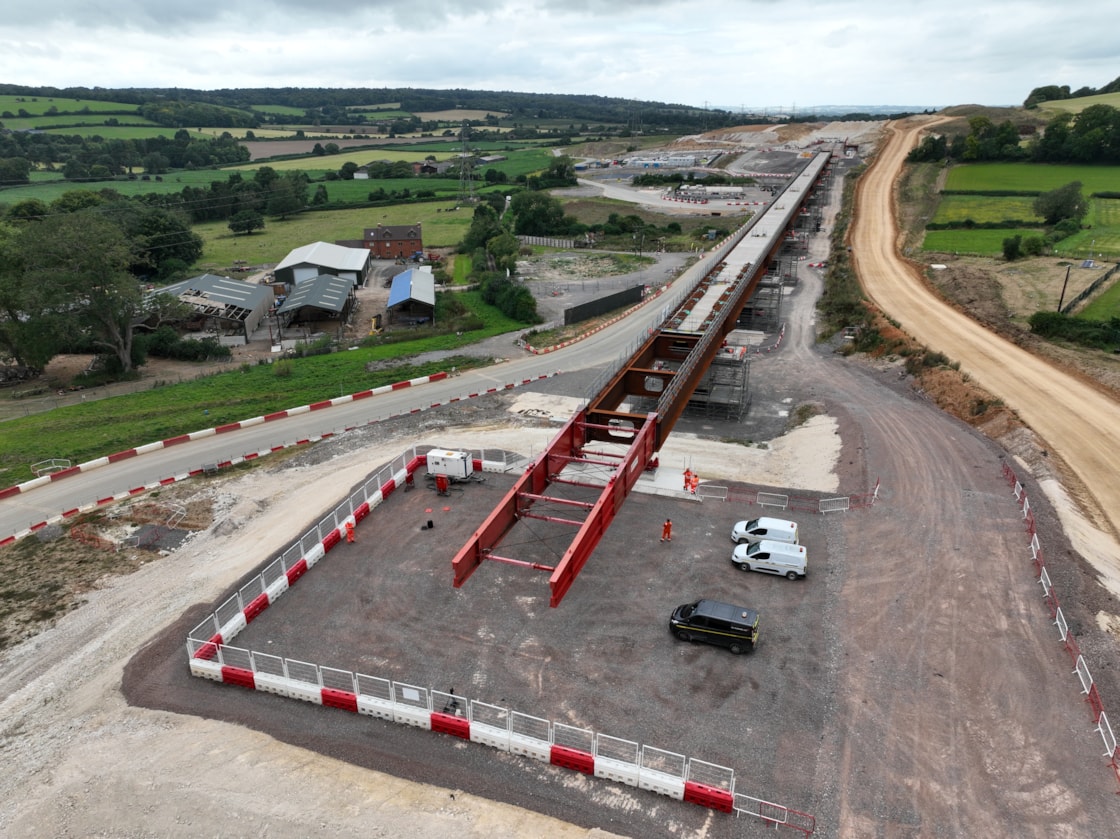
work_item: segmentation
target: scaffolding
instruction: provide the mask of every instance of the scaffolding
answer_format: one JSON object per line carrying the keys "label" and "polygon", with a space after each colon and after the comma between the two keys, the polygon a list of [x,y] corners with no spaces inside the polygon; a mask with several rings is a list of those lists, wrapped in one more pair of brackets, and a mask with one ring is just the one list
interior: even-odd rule
{"label": "scaffolding", "polygon": [[689,416],[740,422],[748,413],[751,401],[751,392],[749,386],[750,360],[750,347],[741,333],[732,332],[728,337],[727,342],[712,361],[688,402],[684,413]]}

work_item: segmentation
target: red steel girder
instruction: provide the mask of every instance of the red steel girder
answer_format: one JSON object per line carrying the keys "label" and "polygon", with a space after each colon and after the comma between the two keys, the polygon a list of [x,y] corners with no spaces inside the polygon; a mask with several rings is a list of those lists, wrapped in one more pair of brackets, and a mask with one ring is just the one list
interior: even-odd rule
{"label": "red steel girder", "polygon": [[[541,454],[532,462],[483,523],[459,551],[452,562],[454,586],[459,588],[484,561],[494,555],[493,551],[525,511],[518,503],[534,496],[546,498],[544,491],[571,458],[578,459],[585,443],[585,411],[580,411],[565,424]],[[627,451],[614,466],[612,474],[550,577],[550,605],[554,607],[560,603],[654,454],[653,443],[656,437],[656,414],[650,413],[632,434],[633,439]]]}

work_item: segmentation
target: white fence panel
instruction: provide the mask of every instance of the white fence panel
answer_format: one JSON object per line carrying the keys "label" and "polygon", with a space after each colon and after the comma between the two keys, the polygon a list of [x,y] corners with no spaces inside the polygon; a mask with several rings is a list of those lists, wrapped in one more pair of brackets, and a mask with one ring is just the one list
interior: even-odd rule
{"label": "white fence panel", "polygon": [[431,730],[431,709],[430,698],[428,690],[422,687],[393,682],[394,719],[397,722]]}
{"label": "white fence panel", "polygon": [[547,762],[551,760],[552,735],[551,726],[548,720],[511,711],[509,752]]}
{"label": "white fence panel", "polygon": [[734,786],[734,773],[732,769],[703,761],[693,758],[688,761],[688,768],[687,781],[702,784],[709,787],[721,789],[731,792]]}
{"label": "white fence panel", "polygon": [[818,512],[823,513],[834,512],[838,511],[845,512],[849,511],[851,506],[850,501],[850,497],[840,497],[829,499],[821,499],[818,503]]}
{"label": "white fence panel", "polygon": [[1116,757],[1117,749],[1117,740],[1105,713],[1101,712],[1097,730],[1101,733],[1101,735],[1107,750],[1104,756],[1111,758]]}
{"label": "white fence panel", "polygon": [[1078,677],[1082,686],[1082,694],[1088,694],[1093,684],[1093,679],[1083,656],[1079,655],[1076,662],[1074,672]]}
{"label": "white fence panel", "polygon": [[773,506],[785,509],[788,507],[789,499],[788,495],[772,493],[759,492],[756,497],[756,502],[761,506]]}
{"label": "white fence panel", "polygon": [[553,726],[553,743],[558,746],[587,753],[594,754],[595,746],[595,734],[592,730],[577,728],[556,722]]}

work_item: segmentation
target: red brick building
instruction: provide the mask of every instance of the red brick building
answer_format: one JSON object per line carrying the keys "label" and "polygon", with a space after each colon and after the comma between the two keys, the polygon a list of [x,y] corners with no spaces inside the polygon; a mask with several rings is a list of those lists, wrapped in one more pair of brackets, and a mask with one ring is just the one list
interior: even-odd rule
{"label": "red brick building", "polygon": [[422,226],[419,222],[412,225],[379,225],[373,229],[364,229],[363,245],[370,250],[376,258],[387,259],[409,258],[417,252],[423,251]]}

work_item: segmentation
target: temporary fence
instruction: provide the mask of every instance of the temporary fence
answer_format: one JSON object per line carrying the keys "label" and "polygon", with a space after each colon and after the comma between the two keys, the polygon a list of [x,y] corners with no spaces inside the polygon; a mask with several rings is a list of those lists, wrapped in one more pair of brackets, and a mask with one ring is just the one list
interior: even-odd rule
{"label": "temporary fence", "polygon": [[870,492],[843,496],[801,496],[748,487],[729,488],[725,486],[705,484],[701,484],[698,489],[699,499],[710,498],[737,503],[795,511],[819,513],[844,512],[853,509],[871,507],[877,501],[881,483],[878,479]]}
{"label": "temporary fence", "polygon": [[1109,764],[1120,783],[1120,748],[1115,734],[1105,713],[1101,696],[1084,657],[1061,609],[1058,597],[1051,582],[1038,537],[1036,521],[1025,488],[1006,461],[1003,465],[1003,475],[1008,481],[1018,502],[1029,538],[1029,546],[1036,575],[1043,591],[1043,597],[1051,617],[1059,631],[1062,644],[1074,664],[1074,673],[1078,678],[1085,701],[1089,705],[1096,731],[1100,734],[1106,750],[1103,756],[1109,760]]}
{"label": "temporary fence", "polygon": [[[341,541],[346,524],[357,524],[398,487],[410,485],[412,476],[432,446],[413,446],[384,466],[259,573],[250,578],[189,633],[186,646],[192,675],[446,734],[515,754],[729,813],[751,816],[812,835],[816,821],[811,815],[736,792],[734,770],[593,731],[551,721],[455,694],[232,646],[230,642]],[[485,450],[472,455],[476,471],[503,471],[508,467],[505,451],[490,460]]]}
{"label": "temporary fence", "polygon": [[810,814],[737,792],[734,769],[583,728],[579,728],[455,694],[240,648],[191,635],[187,642],[192,675],[449,735],[595,777],[631,786],[718,811],[757,818],[773,825],[790,827],[810,836],[815,830],[815,818]]}

